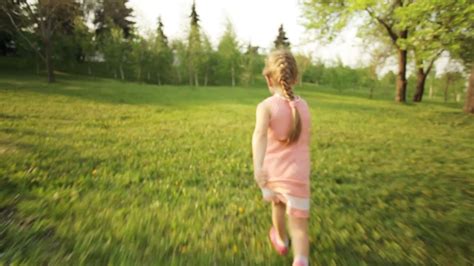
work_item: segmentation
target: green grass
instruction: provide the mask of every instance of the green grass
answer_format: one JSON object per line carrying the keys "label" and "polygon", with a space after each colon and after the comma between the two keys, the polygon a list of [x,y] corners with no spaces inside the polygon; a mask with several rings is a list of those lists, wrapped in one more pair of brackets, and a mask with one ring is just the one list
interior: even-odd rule
{"label": "green grass", "polygon": [[[64,75],[53,85],[46,85],[43,79],[28,75],[0,74],[0,260],[2,264],[29,265],[290,265],[291,258],[278,257],[268,243],[267,234],[270,224],[270,206],[263,201],[253,180],[250,145],[256,104],[268,95],[265,88],[241,88],[219,87],[198,88],[165,86],[161,87],[96,79],[88,79]],[[363,93],[340,94],[328,88],[306,86],[297,90],[309,103],[313,118],[310,234],[312,262],[316,265],[397,265],[418,264],[473,265],[473,238],[474,117],[463,114],[458,104],[446,105],[435,101],[418,104],[399,105],[388,99],[368,100]]]}

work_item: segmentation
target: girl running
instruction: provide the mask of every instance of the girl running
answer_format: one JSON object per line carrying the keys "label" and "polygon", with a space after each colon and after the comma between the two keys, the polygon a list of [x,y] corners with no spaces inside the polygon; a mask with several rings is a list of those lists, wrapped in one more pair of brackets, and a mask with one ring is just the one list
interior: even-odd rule
{"label": "girl running", "polygon": [[310,149],[309,145],[311,122],[309,109],[307,103],[300,97],[293,94],[293,87],[297,80],[298,72],[296,62],[292,54],[286,50],[276,50],[267,57],[263,74],[267,82],[269,90],[272,95],[258,104],[256,114],[256,124],[252,140],[254,171],[254,177],[262,191],[264,200],[272,202],[272,226],[269,231],[269,238],[274,248],[280,255],[284,255],[288,252],[289,242],[286,227],[285,211],[288,216],[289,231],[294,255],[293,266],[307,266],[309,251],[308,228],[310,193]]}

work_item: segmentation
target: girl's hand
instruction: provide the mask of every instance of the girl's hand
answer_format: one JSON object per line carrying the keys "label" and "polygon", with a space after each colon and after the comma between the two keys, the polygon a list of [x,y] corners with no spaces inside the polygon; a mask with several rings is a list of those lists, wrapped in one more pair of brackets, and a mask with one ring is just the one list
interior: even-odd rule
{"label": "girl's hand", "polygon": [[267,182],[268,178],[268,174],[267,171],[263,170],[258,170],[260,171],[256,171],[254,175],[255,180],[260,188],[263,188]]}

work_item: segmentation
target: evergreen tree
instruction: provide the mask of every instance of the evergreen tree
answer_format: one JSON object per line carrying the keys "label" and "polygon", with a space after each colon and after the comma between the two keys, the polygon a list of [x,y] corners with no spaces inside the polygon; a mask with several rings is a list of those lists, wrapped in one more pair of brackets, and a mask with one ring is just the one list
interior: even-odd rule
{"label": "evergreen tree", "polygon": [[190,85],[199,86],[199,78],[198,80],[199,71],[202,61],[202,44],[200,28],[199,21],[199,17],[197,13],[196,8],[195,2],[193,2],[192,8],[190,16],[191,19],[189,37],[188,35],[187,58],[188,71],[189,77],[189,81]]}
{"label": "evergreen tree", "polygon": [[156,33],[157,33],[157,40],[164,46],[168,46],[168,39],[164,32],[164,25],[163,25],[161,17],[159,17],[158,20],[158,25]]}
{"label": "evergreen tree", "polygon": [[168,44],[168,39],[164,32],[164,26],[160,17],[158,20],[158,26],[156,31],[156,35],[153,48],[152,49],[152,64],[153,72],[156,73],[156,78],[158,85],[161,85],[164,81],[169,80],[171,65],[172,65],[173,57],[172,51]]}
{"label": "evergreen tree", "polygon": [[112,25],[119,27],[123,32],[123,36],[128,39],[132,37],[133,28],[135,23],[131,20],[132,18],[133,9],[126,6],[128,0],[101,0],[101,2],[96,6],[95,15],[93,22],[96,27],[96,35],[99,36],[105,33],[110,32]]}
{"label": "evergreen tree", "polygon": [[276,49],[283,48],[289,48],[290,46],[290,41],[289,43],[287,36],[286,38],[286,33],[282,25],[281,24],[278,30],[278,34],[275,41],[274,40],[275,47]]}
{"label": "evergreen tree", "polygon": [[197,14],[195,2],[194,0],[193,3],[192,8],[190,16],[191,20],[191,25],[194,26],[198,26],[199,20],[199,15]]}

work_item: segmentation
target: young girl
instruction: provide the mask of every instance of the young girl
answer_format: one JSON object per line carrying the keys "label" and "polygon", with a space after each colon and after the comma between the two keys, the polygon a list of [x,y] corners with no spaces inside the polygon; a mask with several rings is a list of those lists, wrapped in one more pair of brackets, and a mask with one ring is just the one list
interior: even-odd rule
{"label": "young girl", "polygon": [[310,115],[307,103],[300,97],[294,95],[292,87],[296,82],[298,73],[295,59],[289,51],[283,50],[278,50],[271,53],[266,60],[266,64],[263,71],[269,90],[272,95],[258,104],[256,114],[256,125],[252,140],[254,171],[255,179],[262,190],[263,196],[266,201],[272,202],[272,218],[273,224],[269,232],[269,238],[275,250],[281,255],[285,255],[288,251],[288,238],[286,229],[285,210],[288,215],[289,229],[294,255],[293,265],[308,266],[309,243],[308,236],[308,227],[310,192],[309,178],[310,170],[310,150],[309,146],[310,134]]}

